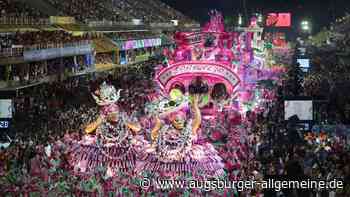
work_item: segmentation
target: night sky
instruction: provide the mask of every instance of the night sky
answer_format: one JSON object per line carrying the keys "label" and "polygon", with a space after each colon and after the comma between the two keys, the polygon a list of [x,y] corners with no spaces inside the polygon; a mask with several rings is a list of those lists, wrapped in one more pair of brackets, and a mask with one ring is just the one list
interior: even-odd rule
{"label": "night sky", "polygon": [[[322,27],[327,25],[334,21],[336,17],[344,16],[346,11],[350,13],[350,0],[246,0],[246,8],[248,15],[255,12],[267,13],[270,12],[291,12],[293,15],[293,21],[294,26],[300,23],[300,19],[306,18],[311,21],[312,20],[314,33]],[[226,15],[236,15],[239,13],[245,14],[243,0],[161,0],[187,15],[200,22],[208,20],[207,14],[209,10],[214,9],[221,11]]]}

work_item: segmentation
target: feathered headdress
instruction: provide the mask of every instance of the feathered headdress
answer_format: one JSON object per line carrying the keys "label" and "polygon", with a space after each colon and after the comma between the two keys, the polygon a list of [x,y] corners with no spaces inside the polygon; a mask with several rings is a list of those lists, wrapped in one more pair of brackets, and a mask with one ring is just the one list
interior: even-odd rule
{"label": "feathered headdress", "polygon": [[120,88],[117,92],[114,86],[110,85],[109,85],[105,82],[103,82],[100,86],[98,90],[93,93],[92,94],[93,97],[98,105],[101,106],[109,105],[115,103],[119,100],[120,96],[121,89]]}
{"label": "feathered headdress", "polygon": [[170,94],[170,98],[163,98],[152,102],[146,105],[146,111],[150,114],[157,115],[163,117],[167,116],[177,111],[181,110],[185,108],[188,108],[189,102],[189,98],[178,91],[172,91]]}

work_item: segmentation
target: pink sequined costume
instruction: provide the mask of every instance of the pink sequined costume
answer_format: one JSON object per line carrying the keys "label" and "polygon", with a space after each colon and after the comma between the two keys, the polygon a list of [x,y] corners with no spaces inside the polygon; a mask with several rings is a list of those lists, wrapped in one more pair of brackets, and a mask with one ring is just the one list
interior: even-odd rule
{"label": "pink sequined costume", "polygon": [[101,85],[99,92],[93,95],[96,100],[97,104],[101,107],[99,120],[92,124],[90,130],[86,131],[88,134],[84,136],[82,140],[68,139],[70,158],[70,163],[76,172],[85,173],[93,173],[98,167],[102,167],[106,168],[108,176],[114,176],[121,172],[127,173],[132,172],[136,163],[137,151],[140,146],[138,147],[134,136],[138,129],[133,126],[129,117],[124,113],[119,111],[116,103],[119,98],[119,93],[116,92],[113,86],[105,84]]}
{"label": "pink sequined costume", "polygon": [[[143,162],[139,162],[137,168],[136,167],[138,173],[145,172],[152,174],[153,176],[170,177],[184,177],[190,175],[197,178],[222,177],[224,174],[224,165],[218,153],[211,144],[197,140],[198,135],[193,129],[196,118],[187,118],[186,113],[181,110],[169,114],[167,118],[162,120],[158,119],[161,126],[152,145],[149,145],[146,151],[148,153]],[[175,122],[180,122],[187,119],[182,128],[177,127]]]}

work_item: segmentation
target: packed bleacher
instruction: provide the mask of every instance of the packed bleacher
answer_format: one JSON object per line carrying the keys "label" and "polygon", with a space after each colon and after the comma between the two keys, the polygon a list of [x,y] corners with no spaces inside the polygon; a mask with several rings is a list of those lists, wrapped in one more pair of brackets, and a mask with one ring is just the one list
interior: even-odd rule
{"label": "packed bleacher", "polygon": [[[143,0],[119,0],[105,1],[83,0],[65,0],[61,1],[55,0],[46,0],[42,2],[49,4],[48,5],[57,11],[56,15],[63,16],[70,16],[81,22],[103,21],[126,22],[130,22],[134,19],[139,19],[145,23],[169,23],[173,20],[178,20],[192,23],[193,21],[178,11],[158,0],[147,1]],[[33,7],[29,1],[25,3],[21,1],[2,0],[0,3],[0,24],[48,24],[48,20],[44,20],[50,16],[43,14],[48,12],[43,12],[37,8]]]}
{"label": "packed bleacher", "polygon": [[50,20],[49,22],[48,16],[39,10],[32,7],[26,3],[22,1],[14,0],[1,0],[0,3],[0,25],[5,25],[9,26],[14,25],[50,25]]}
{"label": "packed bleacher", "polygon": [[139,19],[146,23],[159,22],[169,22],[174,19],[187,19],[184,15],[167,6],[163,3],[157,2],[139,0],[138,1],[128,0],[97,1],[90,0],[86,1],[80,0],[66,0],[62,1],[54,0],[47,0],[50,4],[62,11],[61,15],[74,16],[77,20],[85,22],[86,21],[101,21],[103,20],[110,21],[131,22],[132,19]]}
{"label": "packed bleacher", "polygon": [[145,22],[148,23],[153,21],[161,22],[168,21],[160,15],[158,15],[145,7],[145,3],[141,1],[125,0],[120,0],[122,1],[118,1],[114,2],[114,6],[115,6],[120,9],[127,12],[128,16],[130,16],[130,18],[140,19]]}
{"label": "packed bleacher", "polygon": [[85,60],[85,56],[76,56],[74,57],[58,58],[45,61],[41,61],[33,62],[18,64],[6,67],[5,66],[1,67],[0,72],[1,74],[0,81],[8,81],[12,86],[21,85],[31,84],[33,83],[40,82],[47,77],[61,73],[68,72],[73,74],[81,72],[92,68]]}
{"label": "packed bleacher", "polygon": [[[166,14],[171,20],[181,20],[189,22],[191,22],[191,19],[178,11],[170,7],[170,6],[159,0],[152,0],[154,1],[149,1],[150,5],[155,9],[161,12]],[[146,0],[142,0],[144,1]]]}
{"label": "packed bleacher", "polygon": [[114,15],[113,11],[109,9],[110,7],[108,4],[109,1],[105,1],[83,0],[52,0],[48,0],[49,4],[50,2],[56,9],[61,11],[61,15],[64,16],[71,16],[75,17],[78,21],[93,20],[113,20]]}
{"label": "packed bleacher", "polygon": [[26,47],[43,48],[51,48],[58,47],[61,45],[68,43],[73,43],[91,39],[94,37],[87,34],[85,34],[82,36],[73,36],[69,33],[62,30],[58,31],[44,31],[24,32],[10,33],[3,35],[1,35],[0,40],[2,48],[8,48],[13,46],[13,45]]}
{"label": "packed bleacher", "polygon": [[60,31],[44,31],[24,32],[8,33],[0,34],[0,57],[18,57],[23,56],[23,50],[34,50],[52,48],[61,48],[65,47],[82,45],[90,43],[92,38],[98,37],[94,34],[85,34],[81,36],[72,36],[71,34],[62,30]]}
{"label": "packed bleacher", "polygon": [[41,18],[46,17],[43,13],[29,6],[21,1],[9,0],[0,0],[0,18],[5,17],[16,17],[21,18],[19,17],[24,17]]}

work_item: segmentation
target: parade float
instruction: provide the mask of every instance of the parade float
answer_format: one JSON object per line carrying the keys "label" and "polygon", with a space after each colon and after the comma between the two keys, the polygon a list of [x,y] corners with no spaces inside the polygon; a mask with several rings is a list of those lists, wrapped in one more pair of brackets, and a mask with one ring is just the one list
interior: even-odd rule
{"label": "parade float", "polygon": [[[96,167],[103,168],[107,178],[117,179],[125,183],[121,188],[139,187],[137,183],[144,179],[201,180],[217,179],[226,180],[238,180],[244,178],[239,170],[245,161],[254,160],[254,156],[249,152],[247,126],[245,122],[248,112],[257,113],[263,111],[267,103],[275,98],[273,87],[277,82],[283,70],[279,67],[268,67],[266,61],[267,51],[261,38],[262,28],[257,27],[254,17],[250,26],[234,32],[225,31],[222,15],[214,10],[210,15],[210,22],[204,26],[200,32],[179,32],[175,33],[176,48],[172,50],[164,50],[165,62],[156,68],[154,81],[157,85],[157,93],[149,95],[149,102],[145,107],[146,114],[141,117],[130,117],[118,108],[119,92],[111,85],[104,83],[92,95],[101,109],[99,118],[86,128],[86,135],[81,141],[69,141],[70,146],[71,162],[75,172],[84,175],[93,174]],[[151,185],[145,192],[160,192],[161,188],[156,188]],[[221,189],[218,194],[223,194]],[[229,146],[231,150],[225,150]],[[204,192],[199,190],[197,194]]]}
{"label": "parade float", "polygon": [[277,83],[281,75],[284,71],[284,67],[274,65],[269,59],[273,52],[266,46],[262,36],[263,32],[263,28],[259,27],[256,22],[256,18],[252,18],[249,26],[245,28],[238,28],[233,32],[229,32],[225,31],[222,14],[215,12],[211,12],[211,21],[205,25],[200,32],[180,32],[176,33],[175,38],[177,48],[172,51],[167,50],[163,52],[166,57],[166,64],[158,66],[155,79],[160,88],[161,94],[166,97],[170,96],[173,89],[180,89],[184,92],[190,92],[191,85],[196,80],[200,79],[204,86],[208,88],[205,94],[201,94],[200,105],[204,119],[214,117],[224,110],[236,110],[244,115],[245,112],[254,110],[264,98],[272,99],[272,93],[268,91],[268,88]]}
{"label": "parade float", "polygon": [[[64,137],[64,144],[58,144],[45,155],[51,169],[43,178],[49,185],[55,185],[51,190],[61,188],[62,193],[72,192],[79,196],[96,196],[100,195],[137,196],[145,193],[163,197],[165,193],[178,195],[193,196],[209,195],[214,196],[233,196],[234,188],[163,188],[158,188],[154,185],[142,185],[144,179],[151,180],[157,179],[178,180],[223,180],[227,181],[248,179],[249,174],[241,170],[244,165],[254,162],[254,155],[250,150],[248,137],[250,114],[267,110],[267,104],[275,99],[275,87],[279,82],[283,67],[272,66],[267,58],[271,50],[267,48],[261,36],[262,31],[252,19],[251,26],[232,32],[225,31],[222,14],[214,11],[210,13],[210,21],[198,32],[177,32],[174,37],[177,47],[173,50],[164,50],[165,60],[163,64],[156,66],[154,81],[157,85],[157,93],[148,96],[149,102],[145,107],[143,114],[134,113],[131,115],[124,112],[120,106],[120,90],[116,90],[111,84],[104,83],[91,93],[100,109],[97,119],[87,126],[83,137],[72,134]],[[58,151],[54,150],[64,150],[69,166],[61,167]],[[42,184],[46,194],[51,191]]]}

